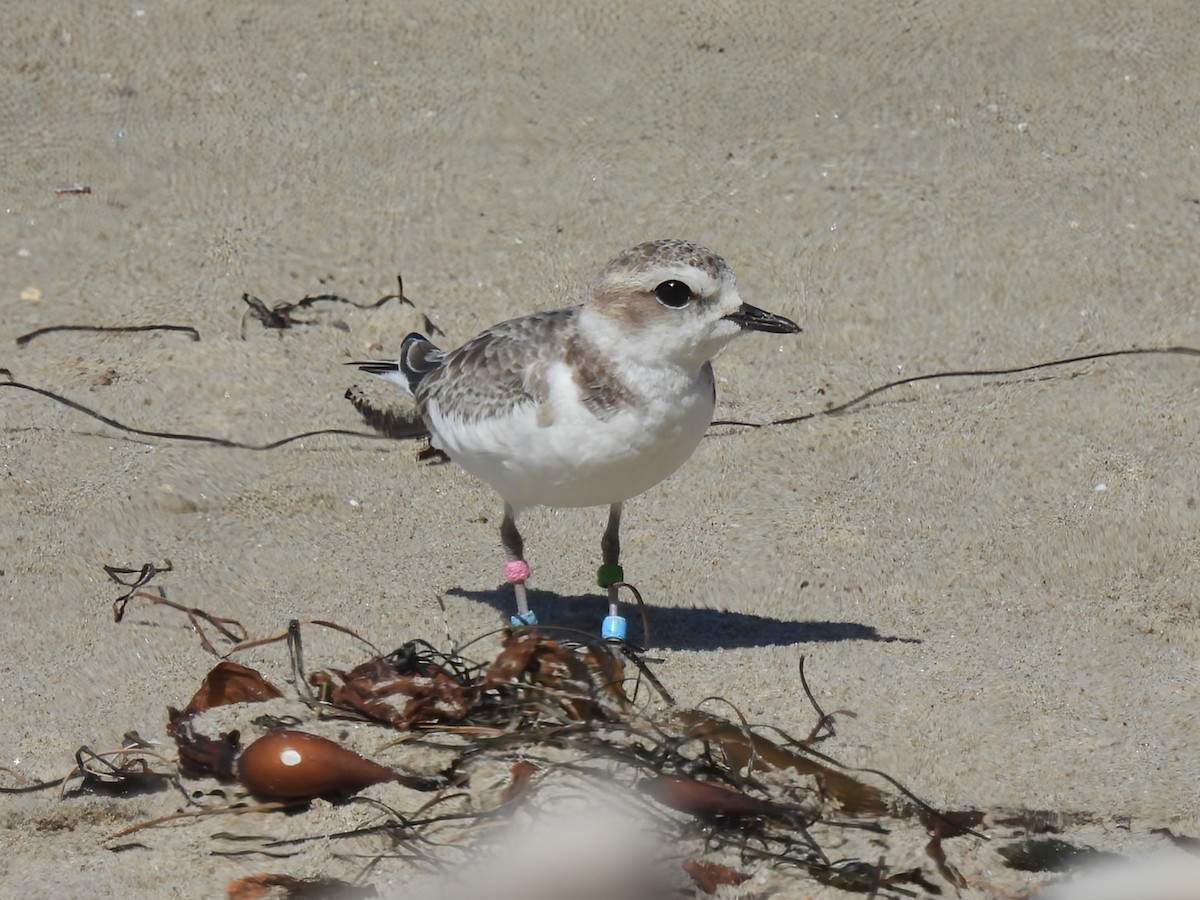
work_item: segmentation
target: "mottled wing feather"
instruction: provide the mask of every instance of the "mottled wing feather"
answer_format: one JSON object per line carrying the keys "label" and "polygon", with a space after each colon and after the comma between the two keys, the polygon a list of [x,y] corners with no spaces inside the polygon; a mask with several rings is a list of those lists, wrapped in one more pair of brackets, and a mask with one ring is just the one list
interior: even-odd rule
{"label": "mottled wing feather", "polygon": [[498,324],[446,355],[441,365],[422,380],[416,392],[416,398],[423,416],[431,399],[436,399],[440,413],[467,421],[500,414],[525,404],[545,405],[549,402],[547,372],[564,340],[574,334],[577,308],[538,313]]}

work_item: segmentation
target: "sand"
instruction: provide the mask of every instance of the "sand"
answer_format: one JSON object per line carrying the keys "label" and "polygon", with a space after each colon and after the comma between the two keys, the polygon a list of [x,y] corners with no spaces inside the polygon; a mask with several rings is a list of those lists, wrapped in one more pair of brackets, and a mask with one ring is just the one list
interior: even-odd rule
{"label": "sand", "polygon": [[[713,246],[733,264],[745,300],[796,319],[801,336],[748,335],[718,359],[718,417],[758,422],[817,411],[895,378],[947,370],[1016,366],[1104,350],[1200,344],[1195,283],[1200,193],[1195,101],[1200,94],[1200,9],[1192,3],[1055,5],[1014,0],[991,4],[181,4],[5,4],[1,83],[0,362],[18,381],[61,394],[133,427],[262,443],[316,428],[365,429],[343,392],[368,380],[342,362],[393,351],[426,314],[453,346],[502,318],[575,302],[600,264],[637,241],[675,235]],[[824,749],[849,763],[885,769],[933,804],[1082,812],[1094,821],[1073,838],[1114,852],[1143,853],[1165,845],[1153,827],[1199,834],[1200,361],[1148,354],[1000,378],[950,379],[895,389],[842,415],[760,430],[716,428],[681,472],[626,506],[624,568],[651,604],[659,675],[687,705],[720,694],[754,720],[806,734],[813,718],[796,676],[799,656],[823,706],[853,710]],[[278,634],[290,618],[337,620],[389,649],[413,638],[466,640],[501,623],[497,497],[456,466],[417,464],[414,444],[324,435],[263,453],[128,434],[22,389],[0,388],[0,757],[6,785],[65,776],[77,747],[114,748],[127,730],[164,742],[166,705],[185,703],[213,661],[181,615],[142,605],[116,625],[105,565],[174,564],[157,582],[173,600],[241,620],[254,635]],[[254,871],[344,875],[354,869],[324,849],[285,860],[210,856],[211,836],[230,822],[155,829],[124,854],[107,850],[117,829],[183,807],[171,791],[118,799],[45,790],[0,799],[0,895],[220,896],[228,879]],[[522,520],[542,617],[597,624],[604,609],[591,584],[604,512],[531,510]],[[287,331],[244,320],[243,291],[273,305],[331,291],[366,304],[394,290],[398,271],[418,308],[320,306]],[[1030,891],[1049,876],[1014,873],[980,844],[965,897]],[[18,348],[17,336],[54,324],[194,326],[201,340],[179,333],[50,333]],[[348,637],[313,633],[309,661],[353,665],[362,652]],[[287,654],[275,645],[239,657],[284,682]],[[397,859],[373,873],[380,890],[403,897],[411,872]],[[775,897],[804,897],[829,888],[766,872]]]}

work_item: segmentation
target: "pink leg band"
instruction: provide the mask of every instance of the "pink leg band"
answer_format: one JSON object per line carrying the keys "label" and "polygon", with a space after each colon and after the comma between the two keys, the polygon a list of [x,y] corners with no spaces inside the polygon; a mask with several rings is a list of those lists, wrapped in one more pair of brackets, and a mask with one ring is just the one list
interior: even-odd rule
{"label": "pink leg band", "polygon": [[504,568],[504,575],[507,582],[515,584],[524,584],[529,578],[531,573],[528,564],[523,560],[513,560],[505,563]]}

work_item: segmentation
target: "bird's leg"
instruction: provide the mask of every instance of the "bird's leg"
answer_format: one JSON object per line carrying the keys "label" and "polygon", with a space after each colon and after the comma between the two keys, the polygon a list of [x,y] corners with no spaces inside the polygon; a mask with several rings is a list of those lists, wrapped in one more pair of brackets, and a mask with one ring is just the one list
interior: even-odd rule
{"label": "bird's leg", "polygon": [[622,508],[622,504],[618,502],[611,505],[607,526],[602,539],[602,563],[597,574],[598,585],[607,590],[609,603],[609,613],[603,623],[602,635],[606,640],[623,641],[626,634],[626,622],[619,612],[619,583],[624,581],[623,571],[619,563],[620,551],[620,542],[619,533]]}
{"label": "bird's leg", "polygon": [[597,574],[598,586],[607,589],[611,615],[617,615],[618,589],[615,585],[625,579],[619,562],[620,552],[620,541],[619,532],[622,509],[622,503],[611,504],[607,526],[602,539],[602,565]]}
{"label": "bird's leg", "polygon": [[524,558],[523,539],[516,526],[514,510],[510,504],[505,502],[500,534],[505,553],[506,560],[504,568],[505,579],[513,585],[518,614],[510,619],[512,624],[519,627],[537,625],[537,617],[529,608],[525,583],[530,576],[530,569]]}

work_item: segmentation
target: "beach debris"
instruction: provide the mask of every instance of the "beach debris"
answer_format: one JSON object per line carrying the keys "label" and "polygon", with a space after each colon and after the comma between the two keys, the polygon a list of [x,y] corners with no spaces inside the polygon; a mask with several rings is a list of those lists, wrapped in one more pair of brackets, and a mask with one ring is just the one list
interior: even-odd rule
{"label": "beach debris", "polygon": [[738,420],[713,420],[711,425],[757,429],[758,428],[793,425],[824,415],[838,415],[860,406],[871,398],[898,387],[907,386],[927,381],[955,378],[970,378],[977,379],[1024,374],[1104,359],[1131,356],[1175,355],[1200,357],[1200,347],[1182,346],[1134,347],[1092,353],[1023,365],[999,368],[943,371],[928,373],[892,380],[865,391],[846,401],[839,403],[827,401],[824,409],[775,419],[767,422],[753,422]]}
{"label": "beach debris", "polygon": [[333,801],[345,799],[371,785],[394,781],[418,790],[434,790],[442,784],[435,779],[424,779],[400,773],[365,758],[335,742],[314,734],[288,729],[268,733],[248,745],[237,760],[236,769],[240,782],[254,795],[263,799],[287,802],[307,802],[319,798]]}
{"label": "beach debris", "polygon": [[803,825],[803,812],[801,808],[755,797],[728,785],[701,781],[697,779],[678,775],[660,775],[640,782],[638,788],[666,807],[709,821],[739,821],[749,819],[773,819],[788,822],[798,819]]}
{"label": "beach debris", "polygon": [[998,847],[997,851],[1009,868],[1032,872],[1063,872],[1072,870],[1084,865],[1107,860],[1117,860],[1122,857],[1085,845],[1076,845],[1058,838],[1029,838]]}
{"label": "beach debris", "polygon": [[235,762],[241,750],[240,731],[236,730],[222,733],[215,737],[196,733],[190,720],[183,719],[168,725],[177,746],[179,774],[186,778],[195,779],[210,777],[224,783],[236,782]]}
{"label": "beach debris", "polygon": [[[75,753],[75,767],[59,782],[59,798],[66,796],[68,785],[77,777],[82,779],[75,791],[115,795],[154,792],[177,782],[178,777],[170,760],[154,749],[134,732],[127,734],[121,748],[105,751],[96,751],[87,746],[81,746]],[[157,762],[161,768],[155,768]]]}
{"label": "beach debris", "polygon": [[897,885],[914,884],[930,895],[941,895],[941,888],[924,877],[920,869],[892,871],[886,866],[883,858],[873,864],[859,859],[845,859],[832,862],[825,869],[817,869],[812,873],[818,881],[847,891],[877,895],[880,889],[889,888],[895,893],[913,895]]}
{"label": "beach debris", "polygon": [[[256,319],[267,329],[285,330],[298,325],[316,325],[316,320],[299,319],[294,315],[297,310],[309,309],[320,303],[345,304],[361,310],[375,310],[395,299],[417,310],[416,304],[404,294],[402,277],[397,275],[398,289],[396,293],[386,295],[371,303],[359,303],[337,294],[307,295],[299,300],[291,302],[283,301],[269,307],[259,298],[245,291],[241,298],[248,308],[243,315],[240,328],[240,337],[245,340],[245,326],[248,318]],[[430,333],[445,334],[426,317],[422,314],[425,330]]]}
{"label": "beach debris", "polygon": [[998,811],[991,816],[993,824],[1014,829],[1019,833],[1028,835],[1045,834],[1057,834],[1072,826],[1094,824],[1099,820],[1095,815],[1086,813],[1028,809]]}
{"label": "beach debris", "polygon": [[102,567],[111,580],[130,589],[118,601],[125,599],[136,590],[145,586],[159,574],[170,572],[174,569],[171,560],[165,559],[161,567],[151,563],[146,563],[137,568],[110,565],[106,564]]}
{"label": "beach debris", "polygon": [[249,308],[243,315],[240,331],[241,338],[245,340],[245,324],[247,317],[251,316],[261,322],[265,328],[283,330],[298,324],[312,324],[309,322],[295,319],[292,314],[297,309],[312,305],[322,300],[336,300],[341,299],[333,295],[308,296],[297,302],[282,302],[268,308],[262,300],[248,293],[243,293],[242,298]]}
{"label": "beach debris", "polygon": [[528,795],[536,783],[536,777],[541,770],[534,764],[526,760],[518,760],[511,766],[511,780],[501,793],[499,797],[499,807],[509,807],[519,804],[524,797]]}
{"label": "beach debris", "polygon": [[228,660],[222,660],[205,676],[199,689],[182,711],[169,706],[167,734],[172,735],[182,720],[214,707],[228,704],[262,702],[283,697],[283,693],[255,670]]}
{"label": "beach debris", "polygon": [[220,447],[242,449],[264,452],[274,450],[289,444],[324,435],[333,435],[372,439],[387,439],[387,435],[336,428],[332,429],[318,429],[288,436],[266,443],[256,444],[210,435],[165,431],[141,428],[123,423],[69,397],[41,387],[16,380],[11,370],[0,366],[0,389],[7,388],[24,391],[44,398],[97,421],[118,431],[144,438],[202,444]]}
{"label": "beach debris", "polygon": [[[426,872],[450,875],[466,861],[493,852],[505,835],[553,817],[587,816],[601,797],[621,821],[644,821],[656,844],[672,848],[671,877],[683,892],[743,891],[739,896],[770,897],[740,887],[760,872],[787,870],[844,891],[902,896],[928,895],[973,887],[947,854],[950,839],[976,838],[1001,822],[1025,836],[1063,828],[1079,817],[1035,811],[937,810],[883,772],[845,766],[815,745],[827,741],[842,710],[827,714],[814,700],[801,661],[799,677],[818,723],[800,740],[775,727],[751,724],[729,701],[709,697],[698,708],[676,704],[635,648],[615,647],[576,632],[521,628],[485,635],[465,647],[500,638],[483,660],[414,639],[385,654],[339,623],[292,621],[283,634],[249,639],[236,621],[169,601],[199,628],[221,624],[226,657],[286,641],[292,669],[288,687],[277,687],[254,669],[224,658],[211,668],[183,710],[167,707],[178,758],[170,759],[139,738],[108,754],[82,749],[67,780],[82,779],[79,790],[125,793],[175,783],[188,800],[187,808],[124,828],[110,842],[165,825],[215,816],[321,809],[320,799],[370,811],[356,824],[314,822],[310,834],[222,831],[212,837],[235,846],[214,855],[296,856],[309,843],[361,841],[341,857],[371,859],[358,878],[395,856],[416,860]],[[302,636],[310,623],[357,638],[371,652],[358,666],[306,669]],[[1009,865],[1049,868],[1062,848],[1054,842],[1025,841],[1005,848]],[[133,598],[163,603],[144,586],[162,567],[113,570]],[[900,833],[908,847],[924,842],[931,865],[899,867],[886,855]],[[355,749],[378,737],[371,759],[346,745],[350,731],[323,737],[332,719],[354,722]],[[427,794],[414,809],[392,785]],[[235,787],[214,790],[187,784],[207,777]],[[284,886],[248,882],[245,888],[281,891]],[[733,715],[718,715],[710,706],[724,702]],[[114,851],[147,844],[114,844]]]}
{"label": "beach debris", "polygon": [[750,879],[751,875],[718,863],[690,858],[682,862],[682,867],[702,893],[711,895],[716,893],[720,887],[728,885],[739,885]]}
{"label": "beach debris", "polygon": [[35,339],[52,333],[65,332],[81,332],[111,334],[122,334],[148,332],[172,332],[186,334],[193,342],[202,340],[199,331],[191,326],[167,324],[153,324],[110,326],[64,324],[43,327],[15,338],[16,345],[23,347]]}
{"label": "beach debris", "polygon": [[203,648],[217,658],[223,656],[208,638],[201,622],[206,622],[234,645],[244,642],[249,634],[238,620],[212,615],[197,607],[188,607],[168,599],[162,594],[136,588],[116,599],[113,604],[114,621],[119,623],[123,620],[128,603],[132,600],[139,599],[154,604],[165,606],[184,613],[188,619],[200,640]]}
{"label": "beach debris", "polygon": [[604,704],[620,706],[629,702],[621,687],[624,675],[620,662],[609,653],[597,653],[593,647],[579,654],[534,630],[524,629],[504,633],[502,651],[484,671],[458,663],[441,662],[425,643],[409,643],[387,657],[374,658],[347,673],[332,668],[312,675],[309,679],[323,699],[333,705],[352,709],[374,720],[402,730],[444,724],[485,720],[496,727],[527,714],[546,714],[545,704],[560,705],[566,721],[581,721],[605,717]]}
{"label": "beach debris", "polygon": [[283,874],[265,873],[231,880],[227,886],[227,900],[303,900],[307,898],[325,900],[353,900],[380,896],[373,885],[356,885],[340,879],[323,877],[311,878],[298,878]]}
{"label": "beach debris", "polygon": [[408,644],[386,657],[375,657],[348,672],[329,670],[315,673],[309,678],[319,695],[333,705],[352,709],[375,721],[403,729],[439,721],[448,722],[461,721],[469,710],[468,685],[463,675],[450,672],[419,652],[416,644]]}

